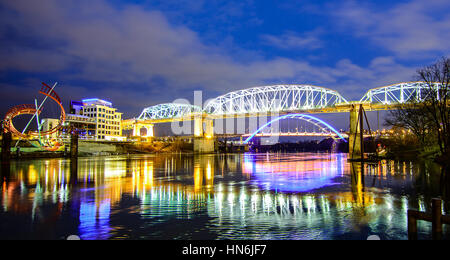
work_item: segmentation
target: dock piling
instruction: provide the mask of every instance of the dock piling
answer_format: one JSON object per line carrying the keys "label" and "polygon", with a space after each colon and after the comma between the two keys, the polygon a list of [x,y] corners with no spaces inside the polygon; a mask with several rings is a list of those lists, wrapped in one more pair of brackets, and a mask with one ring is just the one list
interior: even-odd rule
{"label": "dock piling", "polygon": [[446,215],[442,215],[442,201],[440,198],[432,199],[432,210],[431,214],[414,210],[408,210],[408,240],[417,240],[417,236],[418,232],[417,224],[418,220],[432,222],[432,236],[433,240],[441,240],[442,238],[443,227],[441,226],[444,224],[450,224],[450,216]]}
{"label": "dock piling", "polygon": [[11,157],[11,152],[12,134],[9,132],[4,132],[3,130],[2,137],[2,150],[1,155],[2,161],[9,161]]}
{"label": "dock piling", "polygon": [[433,239],[436,240],[440,240],[442,237],[442,230],[443,232],[442,223],[442,203],[441,199],[433,199],[432,202],[432,225]]}

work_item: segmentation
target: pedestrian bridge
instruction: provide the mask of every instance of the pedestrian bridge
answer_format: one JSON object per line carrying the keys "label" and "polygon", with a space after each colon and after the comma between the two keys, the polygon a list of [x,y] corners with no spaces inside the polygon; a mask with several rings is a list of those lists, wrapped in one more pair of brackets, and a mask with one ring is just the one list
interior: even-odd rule
{"label": "pedestrian bridge", "polygon": [[[350,131],[348,137],[353,153],[359,155],[363,154],[362,145],[365,111],[391,110],[402,106],[419,102],[432,98],[440,99],[439,94],[441,85],[436,83],[414,82],[406,82],[370,89],[360,100],[350,101],[345,98],[338,91],[322,87],[304,84],[263,86],[230,92],[209,101],[204,107],[181,103],[161,104],[145,108],[137,118],[123,121],[123,129],[133,129],[133,136],[141,136],[140,129],[147,128],[147,137],[153,137],[153,124],[180,121],[194,121],[194,127],[193,135],[200,138],[194,144],[194,150],[201,152],[214,152],[214,143],[210,140],[215,134],[214,121],[218,119],[237,118],[249,118],[269,116],[276,118],[269,125],[275,121],[293,118],[303,120],[315,125],[322,129],[321,133],[335,136],[346,141],[344,136],[330,125],[308,114],[321,113],[339,113],[350,112]],[[258,135],[263,135],[262,129],[269,126],[265,125],[250,135],[245,142]]]}
{"label": "pedestrian bridge", "polygon": [[[140,115],[136,118],[128,120],[125,124],[132,124],[136,122],[159,123],[180,120],[189,120],[196,116],[208,116],[212,118],[245,117],[263,113],[326,113],[349,112],[353,104],[363,104],[366,110],[372,111],[377,110],[387,110],[392,109],[400,105],[421,101],[425,99],[430,94],[428,84],[424,82],[405,82],[377,88],[371,89],[359,100],[355,101],[349,101],[337,91],[322,87],[302,84],[300,85],[278,85],[257,87],[231,92],[210,100],[203,108],[199,106],[188,104],[162,104],[149,107],[144,109]],[[439,84],[432,84],[435,89],[439,88]]]}

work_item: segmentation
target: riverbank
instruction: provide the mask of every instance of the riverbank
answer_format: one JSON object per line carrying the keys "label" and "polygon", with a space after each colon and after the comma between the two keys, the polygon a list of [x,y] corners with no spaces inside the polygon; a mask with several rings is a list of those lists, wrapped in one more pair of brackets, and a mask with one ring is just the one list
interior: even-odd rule
{"label": "riverbank", "polygon": [[[105,156],[117,155],[140,154],[170,153],[183,152],[193,152],[192,144],[180,142],[166,142],[158,141],[146,143],[120,142],[102,142],[80,141],[78,147],[78,157]],[[22,146],[18,149],[14,148],[11,149],[11,159],[35,159],[58,158],[65,158],[70,156],[70,147],[68,146],[57,151],[51,152],[30,146]]]}

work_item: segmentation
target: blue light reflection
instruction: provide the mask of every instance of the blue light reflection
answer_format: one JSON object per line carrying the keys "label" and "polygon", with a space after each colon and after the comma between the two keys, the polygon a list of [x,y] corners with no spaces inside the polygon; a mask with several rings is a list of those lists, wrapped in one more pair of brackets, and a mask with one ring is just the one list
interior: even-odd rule
{"label": "blue light reflection", "polygon": [[284,155],[283,160],[279,160],[275,157],[267,160],[265,155],[249,154],[244,155],[244,162],[243,171],[247,174],[251,176],[251,184],[256,185],[265,190],[271,190],[279,192],[307,192],[321,188],[341,184],[333,180],[337,177],[343,176],[344,172],[343,166],[346,159],[346,154],[331,154],[328,161],[320,160],[304,160],[300,154],[296,154],[289,157],[288,161]]}

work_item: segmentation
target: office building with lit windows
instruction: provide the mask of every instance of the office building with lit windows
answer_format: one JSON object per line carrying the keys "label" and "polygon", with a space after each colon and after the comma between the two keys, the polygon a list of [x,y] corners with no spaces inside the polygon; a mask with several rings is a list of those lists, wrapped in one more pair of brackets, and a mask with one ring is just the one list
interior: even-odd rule
{"label": "office building with lit windows", "polygon": [[127,138],[122,136],[122,126],[121,128],[122,113],[118,112],[116,108],[113,108],[112,103],[101,99],[93,98],[95,99],[85,99],[80,102],[74,101],[71,102],[71,113],[79,115],[95,120],[95,132],[93,132],[93,136],[96,141],[125,141]]}

